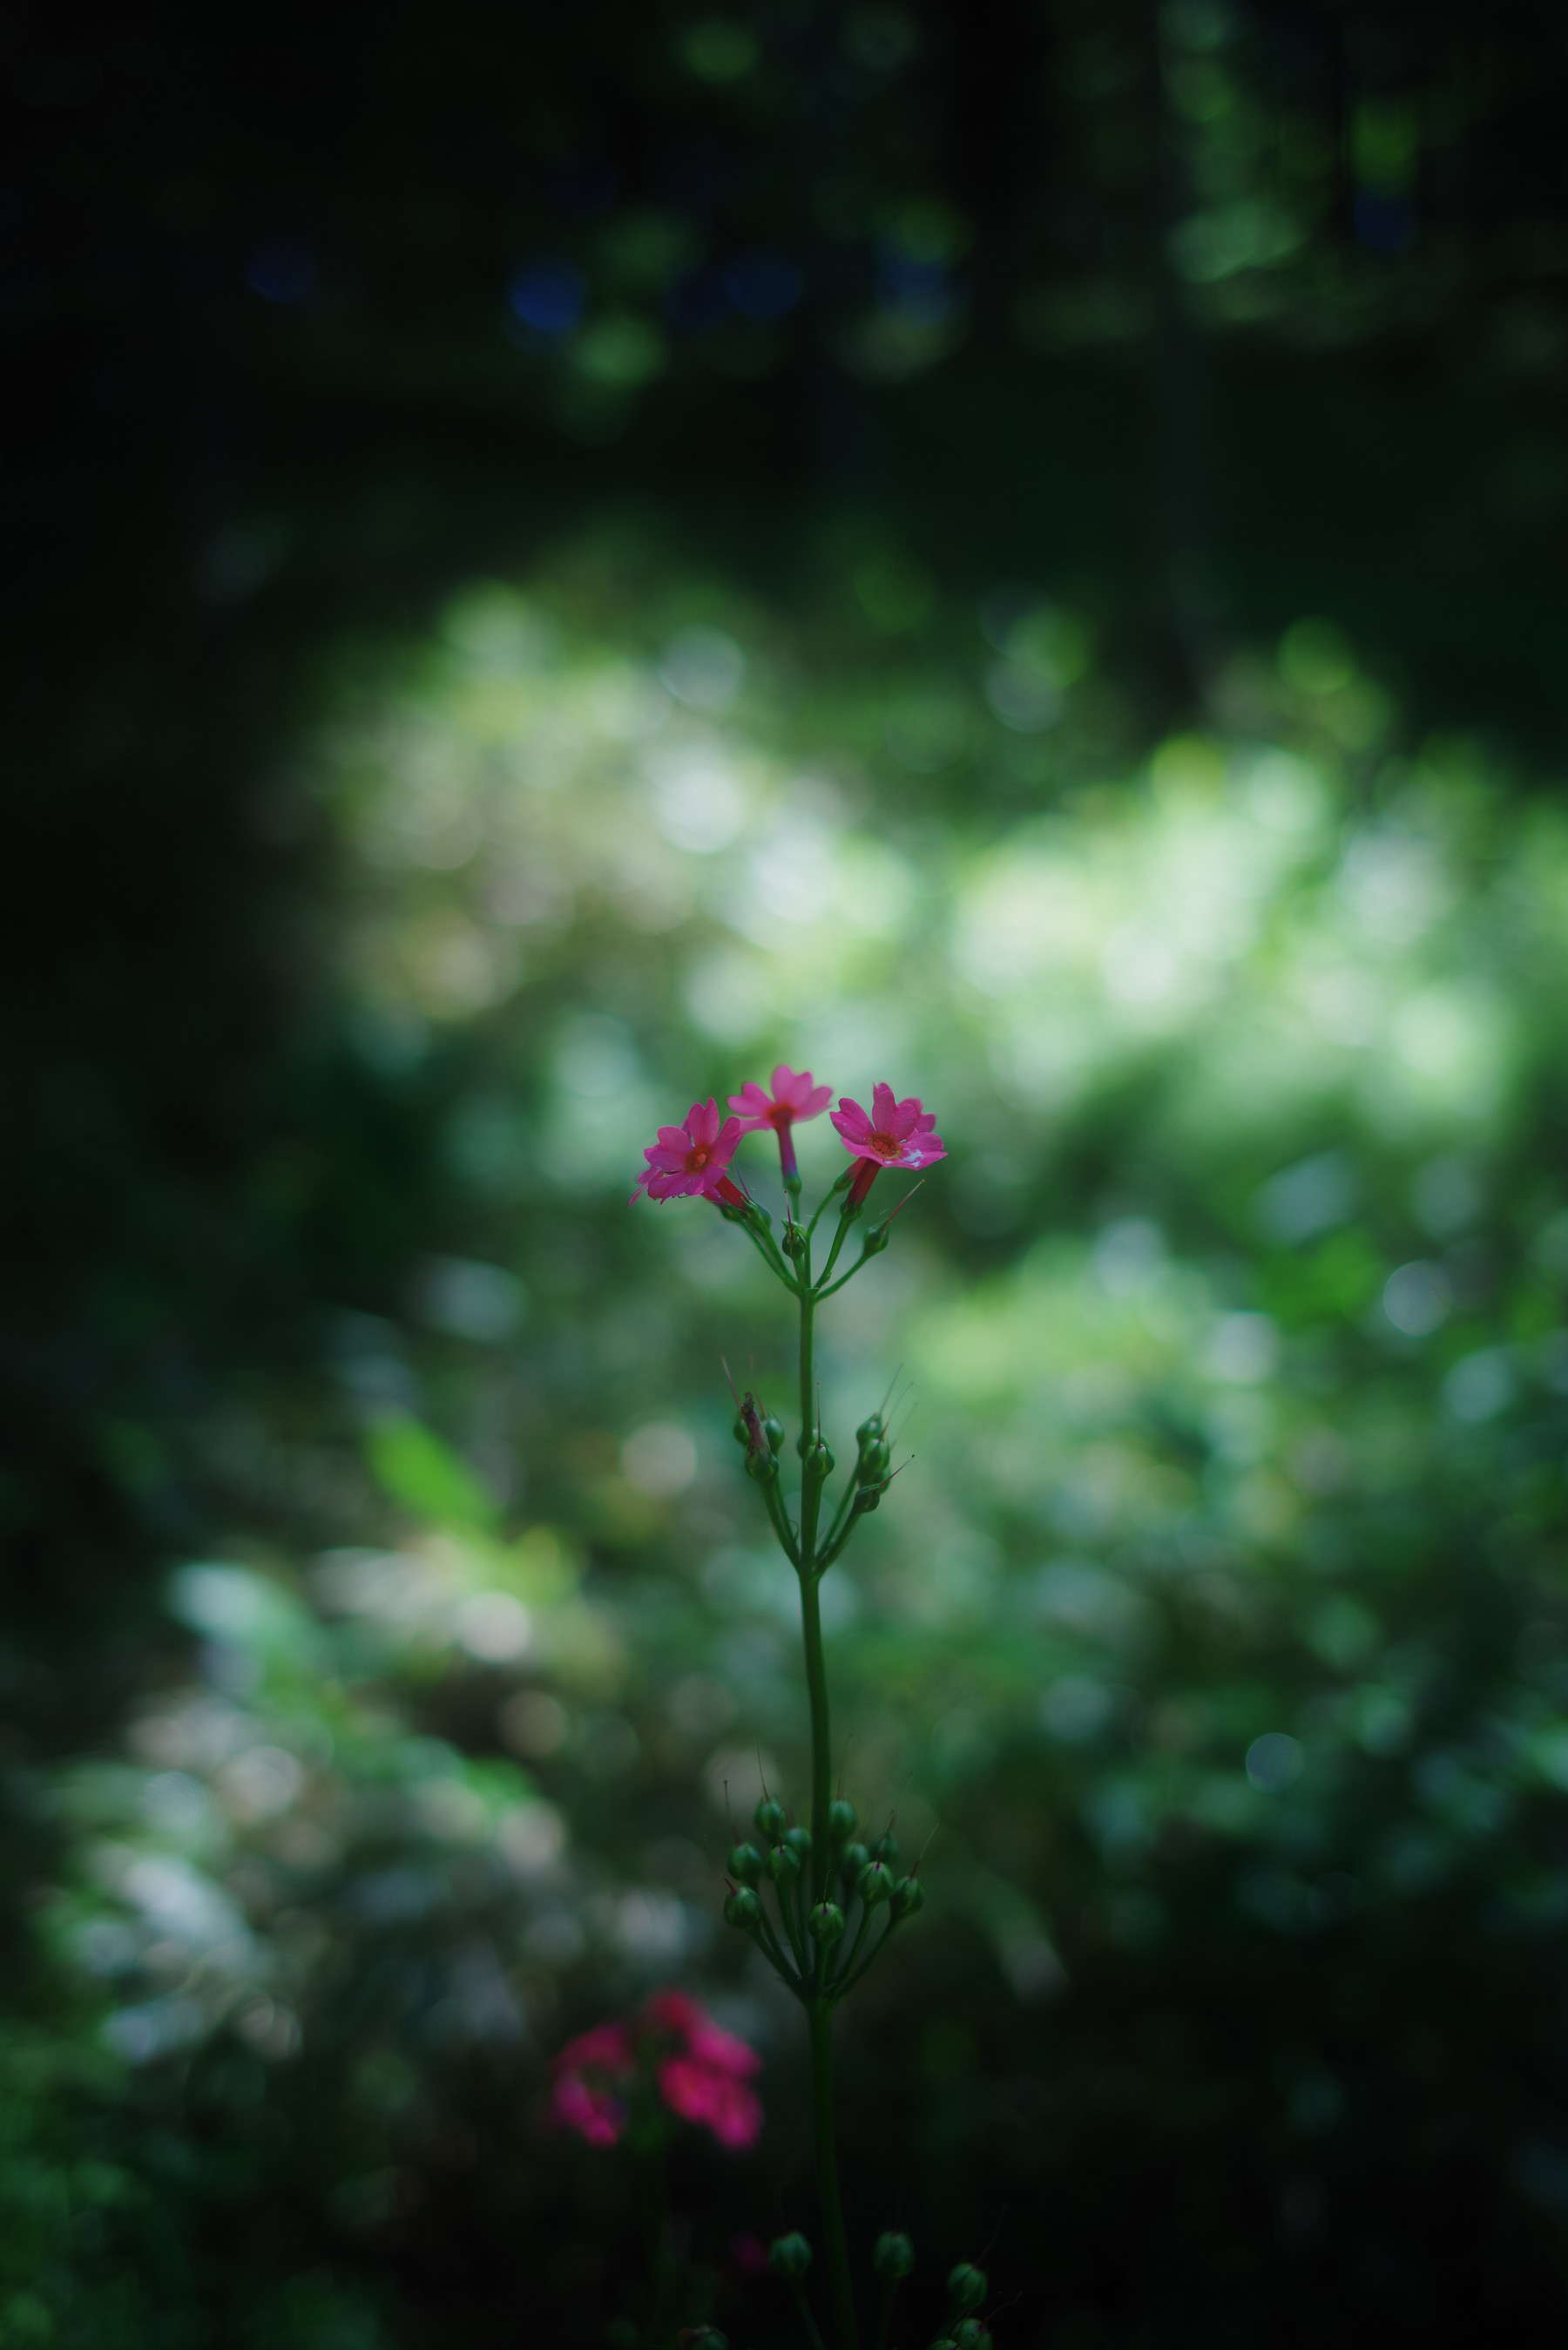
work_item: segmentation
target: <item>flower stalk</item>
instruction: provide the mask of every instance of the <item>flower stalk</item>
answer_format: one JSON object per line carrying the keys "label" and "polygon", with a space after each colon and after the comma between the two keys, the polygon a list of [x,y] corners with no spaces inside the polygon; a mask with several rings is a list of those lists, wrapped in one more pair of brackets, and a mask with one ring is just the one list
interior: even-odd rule
{"label": "flower stalk", "polygon": [[[857,2312],[838,2179],[834,2114],[833,2015],[923,1898],[917,1877],[894,1878],[891,1832],[869,1849],[853,1841],[854,1806],[832,1796],[829,1696],[818,1586],[864,1517],[880,1505],[895,1474],[882,1412],[873,1412],[857,1432],[857,1459],[824,1524],[824,1503],[837,1463],[823,1435],[815,1370],[815,1314],[889,1245],[891,1215],[868,1230],[857,1263],[837,1274],[839,1253],[877,1175],[887,1169],[921,1170],[947,1156],[930,1112],[877,1083],[870,1112],[844,1097],[830,1119],[852,1160],[803,1227],[797,1213],[802,1188],[792,1128],[826,1109],[832,1090],[780,1064],[767,1090],[753,1082],[728,1099],[732,1117],[722,1122],[715,1101],[693,1105],[682,1128],[661,1128],[637,1187],[657,1201],[685,1195],[709,1198],[727,1220],[742,1225],[764,1263],[798,1305],[799,1527],[793,1525],[780,1488],[778,1422],[763,1420],[751,1395],[737,1400],[736,1440],[745,1447],[747,1472],[760,1487],[772,1532],[798,1578],[811,1756],[810,1830],[788,1827],[783,1807],[764,1794],[754,1816],[768,1852],[736,1846],[725,1918],[749,1937],[802,2004],[807,2026],[815,2164],[820,2211],[826,2292],[834,2350],[857,2350]],[[786,1213],[782,1252],[770,1219],[736,1181],[730,1165],[742,1135],[768,1129],[777,1138]],[[795,2236],[775,2244],[774,2264],[801,2295],[809,2247]],[[840,1201],[836,1227],[820,1274],[814,1274],[813,1243],[820,1219],[832,1200]],[[887,1910],[880,1934],[872,1934],[877,1909]],[[771,1887],[777,1924],[763,1902]]]}

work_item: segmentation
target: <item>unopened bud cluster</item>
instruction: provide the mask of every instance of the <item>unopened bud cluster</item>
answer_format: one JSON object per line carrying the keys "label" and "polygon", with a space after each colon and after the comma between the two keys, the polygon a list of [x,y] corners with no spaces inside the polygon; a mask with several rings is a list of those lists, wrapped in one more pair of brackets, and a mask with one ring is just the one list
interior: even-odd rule
{"label": "unopened bud cluster", "polygon": [[[835,2002],[883,1949],[895,1928],[922,1908],[925,1893],[917,1874],[897,1874],[898,1845],[890,1827],[867,1845],[855,1839],[857,1818],[854,1804],[840,1796],[828,1809],[828,1847],[824,1866],[813,1868],[813,1838],[805,1827],[790,1824],[784,1804],[765,1794],[756,1806],[753,1819],[764,1848],[744,1840],[731,1846],[725,1870],[731,1884],[723,1912],[729,1925],[750,1935],[795,1990]],[[881,1936],[862,1963],[862,1947],[876,1912],[885,1908],[888,1918]],[[763,1888],[772,1883],[782,1937],[763,1904]]]}

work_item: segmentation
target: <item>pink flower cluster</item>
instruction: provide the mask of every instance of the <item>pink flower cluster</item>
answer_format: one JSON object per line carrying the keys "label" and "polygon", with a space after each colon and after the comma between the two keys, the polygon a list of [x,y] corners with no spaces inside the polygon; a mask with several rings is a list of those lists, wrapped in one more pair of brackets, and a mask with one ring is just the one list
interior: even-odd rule
{"label": "pink flower cluster", "polygon": [[753,2146],[762,2127],[763,2108],[749,2082],[761,2068],[761,2059],[748,2044],[718,2025],[695,2000],[676,1990],[655,1992],[631,2018],[600,2024],[569,2043],[554,2059],[549,2112],[551,2121],[600,2147],[614,2146],[628,2126],[629,2093],[650,2072],[659,2100],[679,2117],[708,2128],[722,2147],[740,2151]]}
{"label": "pink flower cluster", "polygon": [[[811,1071],[798,1073],[782,1063],[772,1073],[770,1092],[753,1080],[728,1101],[733,1116],[722,1119],[715,1099],[693,1104],[682,1127],[660,1127],[656,1144],[644,1149],[646,1165],[631,1197],[645,1190],[653,1200],[695,1195],[743,1206],[747,1196],[728,1171],[736,1148],[743,1134],[771,1129],[777,1137],[785,1183],[799,1182],[792,1127],[819,1116],[832,1098],[831,1087],[815,1085]],[[858,1161],[850,1197],[857,1205],[883,1168],[923,1169],[946,1157],[945,1147],[934,1131],[935,1118],[916,1097],[898,1101],[888,1084],[877,1083],[869,1115],[857,1101],[843,1097],[830,1120],[853,1159]]]}

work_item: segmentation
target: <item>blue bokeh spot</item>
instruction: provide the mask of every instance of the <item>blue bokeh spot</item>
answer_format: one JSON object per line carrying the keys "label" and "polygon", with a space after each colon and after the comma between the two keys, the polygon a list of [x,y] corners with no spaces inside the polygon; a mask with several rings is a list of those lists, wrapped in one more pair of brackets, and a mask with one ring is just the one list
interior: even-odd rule
{"label": "blue bokeh spot", "polygon": [[800,300],[804,283],[799,268],[786,255],[761,248],[737,257],[724,271],[723,288],[731,306],[744,316],[760,320],[775,320],[787,315]]}
{"label": "blue bokeh spot", "polygon": [[581,316],[586,300],[586,284],[581,272],[565,262],[543,261],[521,269],[512,279],[508,293],[509,306],[516,317],[537,332],[550,337],[568,333]]}
{"label": "blue bokeh spot", "polygon": [[305,301],[315,289],[318,274],[316,258],[309,246],[298,239],[275,239],[265,241],[254,248],[246,265],[246,282],[254,292],[273,304],[290,305]]}

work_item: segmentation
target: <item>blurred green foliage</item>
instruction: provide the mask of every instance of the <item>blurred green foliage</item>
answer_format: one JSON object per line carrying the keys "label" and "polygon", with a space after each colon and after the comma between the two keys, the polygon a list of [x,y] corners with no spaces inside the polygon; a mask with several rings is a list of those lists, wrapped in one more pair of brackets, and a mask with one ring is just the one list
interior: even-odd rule
{"label": "blurred green foliage", "polygon": [[[743,2344],[790,2338],[734,2239],[814,2222],[794,2026],[719,1923],[727,1812],[803,1773],[794,1596],[737,1467],[720,1354],[781,1405],[787,1333],[744,1245],[703,1208],[624,1205],[652,1126],[787,1057],[857,1096],[883,1076],[935,1107],[951,1153],[823,1330],[826,1418],[843,1434],[898,1376],[910,1463],[825,1592],[847,1787],[923,1864],[929,1909],[858,2004],[845,2046],[846,2169],[857,2236],[907,2223],[921,2252],[907,2325],[937,2324],[946,2265],[990,2242],[1003,2343],[1446,2338],[1560,2316],[1568,2167],[1563,1985],[1568,1631],[1561,1567],[1568,1409],[1563,1020],[1568,826],[1557,791],[1568,214],[1559,180],[1562,31],[1544,11],[1242,9],[600,11],[522,30],[483,9],[62,36],[6,30],[16,160],[5,316],[19,396],[11,1008],[16,1071],[6,1418],[6,2090],[0,2155],[0,2343],[369,2345],[631,2339],[639,2215],[617,2163],[540,2135],[543,2064],[571,2029],[687,1977],[766,2053],[767,2131],[743,2162],[683,2145],[673,2178],[693,2305]],[[836,1170],[826,1125],[803,1136],[808,1186]]]}

